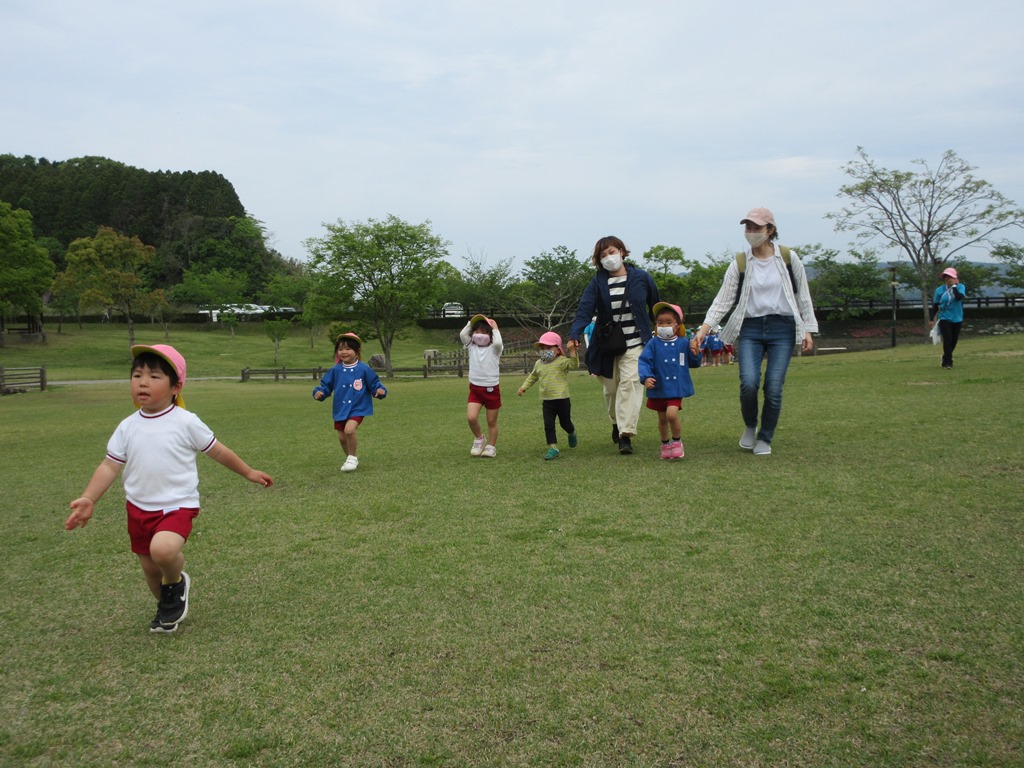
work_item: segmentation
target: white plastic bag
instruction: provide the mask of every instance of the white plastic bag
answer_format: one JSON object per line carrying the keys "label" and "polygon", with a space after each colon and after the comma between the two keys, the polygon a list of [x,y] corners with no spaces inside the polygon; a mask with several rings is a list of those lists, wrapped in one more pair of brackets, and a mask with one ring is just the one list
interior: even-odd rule
{"label": "white plastic bag", "polygon": [[939,322],[936,318],[936,320],[930,331],[929,335],[932,341],[933,345],[938,345],[941,341],[941,334],[939,328]]}

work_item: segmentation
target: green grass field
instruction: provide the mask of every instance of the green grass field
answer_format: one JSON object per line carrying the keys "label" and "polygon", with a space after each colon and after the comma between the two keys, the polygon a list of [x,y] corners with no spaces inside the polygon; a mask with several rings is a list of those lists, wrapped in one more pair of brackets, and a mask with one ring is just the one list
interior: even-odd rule
{"label": "green grass field", "polygon": [[[123,339],[90,327],[41,347],[0,349],[3,366],[47,364],[51,380],[122,378],[118,383],[70,386],[0,398],[0,454],[3,458],[0,522],[0,766],[1017,766],[1024,764],[1024,450],[1024,335],[961,339],[955,371],[943,371],[931,345],[793,360],[773,456],[756,458],[740,449],[736,368],[700,369],[683,417],[687,459],[670,463],[658,459],[655,415],[644,411],[634,457],[619,457],[612,444],[597,382],[582,373],[572,380],[573,409],[582,444],[547,463],[537,392],[514,396],[523,376],[506,375],[497,460],[470,458],[464,379],[397,379],[360,430],[360,469],[344,476],[327,405],[311,400],[312,382],[189,381],[185,398],[225,443],[278,483],[265,491],[200,456],[203,509],[185,552],[193,584],[191,613],[176,635],[154,637],[146,629],[155,607],[128,546],[119,484],[110,490],[85,530],[63,531],[68,502],[84,488],[117,422],[130,411]],[[169,338],[189,359],[191,376],[227,375],[273,362],[267,338],[180,331]],[[288,366],[318,365],[330,356],[326,341],[305,358],[300,335],[281,347]],[[412,360],[444,339],[418,334],[395,357]]]}

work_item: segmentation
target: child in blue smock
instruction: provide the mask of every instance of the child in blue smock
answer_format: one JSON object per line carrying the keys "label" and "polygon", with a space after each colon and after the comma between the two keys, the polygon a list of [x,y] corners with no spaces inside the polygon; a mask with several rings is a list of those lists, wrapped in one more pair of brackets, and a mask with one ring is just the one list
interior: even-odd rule
{"label": "child in blue smock", "polygon": [[333,412],[334,426],[347,457],[340,471],[347,472],[354,471],[358,467],[356,430],[365,417],[373,414],[372,398],[382,399],[388,395],[378,376],[370,367],[361,361],[361,340],[355,333],[344,333],[337,338],[335,349],[335,364],[322,378],[319,385],[313,389],[313,398],[320,401],[333,394]]}

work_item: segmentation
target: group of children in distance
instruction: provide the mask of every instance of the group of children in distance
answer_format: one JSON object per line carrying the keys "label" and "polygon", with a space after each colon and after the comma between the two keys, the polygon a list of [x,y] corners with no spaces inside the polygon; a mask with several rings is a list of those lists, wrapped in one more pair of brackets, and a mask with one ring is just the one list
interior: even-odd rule
{"label": "group of children in distance", "polygon": [[[268,474],[252,468],[218,440],[198,416],[186,410],[181,394],[188,372],[184,357],[169,345],[132,346],[131,395],[138,410],[121,422],[108,442],[106,455],[79,498],[72,501],[65,527],[69,530],[88,524],[96,504],[122,471],[130,541],[158,607],[149,628],[152,633],[172,634],[188,614],[191,581],[184,568],[183,549],[200,509],[196,455],[203,453],[252,482],[268,488],[274,482]],[[700,355],[692,353],[682,327],[683,314],[678,306],[659,301],[654,307],[656,332],[639,357],[638,372],[648,392],[647,407],[658,413],[662,460],[684,457],[679,413],[683,399],[695,394],[688,368],[700,366]],[[312,392],[317,402],[333,396],[332,416],[346,459],[340,470],[350,472],[358,467],[356,430],[365,417],[373,414],[372,398],[383,399],[388,394],[375,371],[360,360],[361,340],[354,333],[344,333],[335,342],[335,363]],[[500,402],[499,365],[504,344],[495,320],[476,314],[459,334],[469,356],[469,389],[467,420],[474,437],[470,455],[496,458]],[[548,460],[559,457],[556,421],[567,434],[570,449],[579,445],[572,419],[567,373],[580,367],[575,347],[566,355],[559,334],[547,331],[536,343],[540,358],[517,392],[519,396],[539,381]],[[480,428],[480,410],[486,410],[487,435]]]}

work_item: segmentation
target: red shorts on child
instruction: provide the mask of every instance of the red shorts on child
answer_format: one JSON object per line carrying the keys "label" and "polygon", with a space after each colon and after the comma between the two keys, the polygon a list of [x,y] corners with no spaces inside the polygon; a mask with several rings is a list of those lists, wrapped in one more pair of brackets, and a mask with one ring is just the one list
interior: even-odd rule
{"label": "red shorts on child", "polygon": [[199,514],[199,508],[176,508],[163,510],[147,511],[140,508],[129,501],[126,502],[128,529],[132,553],[149,556],[150,552],[150,542],[156,533],[162,531],[170,531],[178,534],[187,540],[192,530],[194,518]]}
{"label": "red shorts on child", "polygon": [[481,404],[485,408],[489,410],[499,409],[501,405],[500,386],[486,387],[480,386],[470,383],[468,402]]}
{"label": "red shorts on child", "polygon": [[648,398],[647,401],[646,407],[651,410],[661,412],[665,412],[669,406],[674,406],[681,409],[682,398]]}
{"label": "red shorts on child", "polygon": [[344,430],[347,421],[353,421],[358,425],[363,421],[364,417],[360,416],[351,416],[345,421],[335,421],[334,426],[335,430],[340,431]]}

